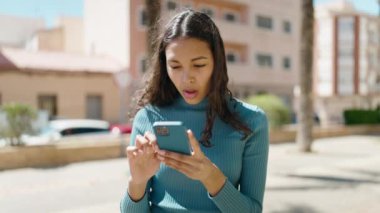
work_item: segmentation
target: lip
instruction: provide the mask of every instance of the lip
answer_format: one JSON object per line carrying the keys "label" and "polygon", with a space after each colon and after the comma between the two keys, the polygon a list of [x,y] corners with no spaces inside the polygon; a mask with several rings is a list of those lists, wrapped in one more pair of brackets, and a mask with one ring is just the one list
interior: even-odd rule
{"label": "lip", "polygon": [[189,89],[187,90],[186,88],[184,91],[183,89],[183,94],[186,99],[193,99],[197,97],[198,93],[198,91],[196,90]]}

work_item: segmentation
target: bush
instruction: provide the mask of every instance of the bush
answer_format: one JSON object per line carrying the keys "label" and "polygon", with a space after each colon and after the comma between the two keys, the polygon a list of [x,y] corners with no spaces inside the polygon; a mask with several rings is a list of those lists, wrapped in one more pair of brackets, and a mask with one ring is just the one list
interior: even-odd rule
{"label": "bush", "polygon": [[12,146],[19,145],[24,145],[20,139],[21,135],[25,133],[32,133],[32,120],[36,119],[37,115],[36,111],[31,107],[27,105],[11,103],[12,104],[6,104],[0,109],[5,112],[7,120],[7,127],[2,127],[0,132],[0,136],[7,138]]}
{"label": "bush", "polygon": [[268,94],[259,94],[261,95],[252,96],[247,99],[246,102],[257,106],[264,110],[267,115],[269,121],[270,127],[275,128],[279,127],[285,124],[290,123],[290,111],[280,98],[274,95]]}
{"label": "bush", "polygon": [[374,110],[354,109],[349,109],[344,111],[344,116],[345,124],[347,125],[366,124],[380,124],[380,110]]}

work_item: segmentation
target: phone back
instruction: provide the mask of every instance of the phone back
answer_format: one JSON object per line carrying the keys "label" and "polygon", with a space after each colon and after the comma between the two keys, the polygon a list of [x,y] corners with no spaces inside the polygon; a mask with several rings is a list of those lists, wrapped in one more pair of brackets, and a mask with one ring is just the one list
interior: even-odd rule
{"label": "phone back", "polygon": [[186,127],[179,121],[161,121],[153,123],[153,127],[154,131],[157,138],[157,142],[160,149],[165,150],[176,152],[178,153],[190,155],[191,153],[191,149],[186,131],[187,131]]}

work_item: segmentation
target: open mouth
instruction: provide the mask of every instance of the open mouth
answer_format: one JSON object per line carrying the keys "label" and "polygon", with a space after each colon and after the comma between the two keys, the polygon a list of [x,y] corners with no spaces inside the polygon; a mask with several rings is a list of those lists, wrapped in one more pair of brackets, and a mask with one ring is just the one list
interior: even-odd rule
{"label": "open mouth", "polygon": [[192,99],[196,97],[198,93],[198,91],[196,90],[192,90],[188,89],[190,90],[183,90],[184,97],[188,99]]}

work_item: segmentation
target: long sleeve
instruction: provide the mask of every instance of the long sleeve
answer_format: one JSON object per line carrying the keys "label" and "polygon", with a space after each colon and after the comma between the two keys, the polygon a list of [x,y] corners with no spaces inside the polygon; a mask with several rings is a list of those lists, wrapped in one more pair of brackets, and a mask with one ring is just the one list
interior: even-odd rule
{"label": "long sleeve", "polygon": [[[137,202],[133,201],[130,197],[127,190],[126,190],[122,199],[120,203],[120,212],[123,213],[145,213],[150,212],[148,196],[150,188],[150,180],[147,185],[145,193],[143,198]],[[146,115],[146,110],[142,108],[136,115],[133,123],[133,127],[132,132],[130,138],[130,142],[129,146],[134,146],[135,142],[136,135],[140,134],[143,135],[145,131],[145,126],[149,124],[149,122]]]}
{"label": "long sleeve", "polygon": [[127,191],[127,189],[121,201],[120,206],[120,212],[123,213],[145,213],[150,212],[148,198],[148,191],[146,191],[143,198],[137,202],[135,202],[132,200],[131,199]]}
{"label": "long sleeve", "polygon": [[253,125],[255,126],[253,134],[246,142],[243,156],[242,169],[240,181],[240,192],[228,179],[220,192],[214,197],[210,197],[214,202],[221,212],[262,212],[263,201],[266,179],[269,146],[268,125],[267,119],[264,113],[259,111]]}

